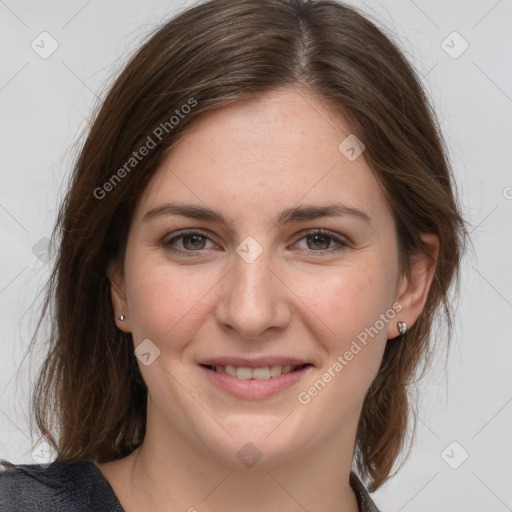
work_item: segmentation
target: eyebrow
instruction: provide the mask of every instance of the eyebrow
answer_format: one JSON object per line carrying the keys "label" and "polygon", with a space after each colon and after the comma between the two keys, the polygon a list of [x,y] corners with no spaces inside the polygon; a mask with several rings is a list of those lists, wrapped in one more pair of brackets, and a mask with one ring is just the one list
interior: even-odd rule
{"label": "eyebrow", "polygon": [[[324,217],[345,216],[349,216],[357,218],[371,224],[371,220],[368,214],[358,209],[346,205],[338,202],[325,205],[304,205],[291,208],[284,210],[279,216],[277,220],[277,225],[283,225],[295,222],[302,222]],[[159,216],[177,215],[192,219],[216,222],[232,230],[232,225],[222,214],[207,207],[183,203],[173,202],[167,202],[148,210],[144,215],[142,221],[146,222]]]}

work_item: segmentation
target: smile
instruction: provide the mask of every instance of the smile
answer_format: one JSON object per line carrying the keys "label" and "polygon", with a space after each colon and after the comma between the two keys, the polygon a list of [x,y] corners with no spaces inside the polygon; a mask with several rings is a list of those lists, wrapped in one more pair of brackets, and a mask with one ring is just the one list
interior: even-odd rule
{"label": "smile", "polygon": [[218,373],[226,373],[232,377],[244,380],[253,379],[263,380],[278,377],[283,374],[286,374],[297,370],[308,365],[291,365],[277,365],[258,367],[254,368],[241,366],[228,365],[224,366],[220,365],[210,366],[206,365],[209,369]]}
{"label": "smile", "polygon": [[266,398],[281,392],[297,383],[313,370],[314,366],[310,364],[292,365],[288,364],[253,367],[229,365],[216,365],[200,364],[199,366],[209,380],[215,387],[223,392],[235,397],[244,399],[257,400]]}

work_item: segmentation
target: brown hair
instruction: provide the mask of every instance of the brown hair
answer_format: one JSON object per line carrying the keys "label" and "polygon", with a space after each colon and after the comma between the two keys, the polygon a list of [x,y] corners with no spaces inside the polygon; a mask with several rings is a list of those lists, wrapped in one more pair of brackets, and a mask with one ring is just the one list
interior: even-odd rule
{"label": "brown hair", "polygon": [[396,221],[401,267],[407,273],[411,254],[425,249],[419,233],[436,233],[440,242],[436,270],[424,310],[406,337],[388,343],[380,370],[366,396],[358,428],[355,461],[360,475],[373,491],[388,479],[404,444],[411,400],[407,392],[421,361],[427,361],[431,355],[434,319],[440,314],[451,328],[452,309],[447,292],[457,280],[466,230],[454,193],[454,185],[436,118],[415,72],[397,47],[374,23],[353,8],[332,0],[213,0],[191,7],[156,30],[129,61],[100,106],[76,162],[69,190],[62,204],[52,239],[58,250],[41,318],[49,317],[52,323],[48,351],[33,393],[33,411],[39,430],[56,451],[58,462],[88,458],[105,462],[126,456],[142,443],[145,434],[147,389],[136,364],[131,336],[115,327],[107,268],[111,261],[123,261],[128,231],[137,200],[168,151],[202,113],[285,86],[306,90],[325,100],[350,120],[353,132],[366,146],[364,156],[385,190]]}

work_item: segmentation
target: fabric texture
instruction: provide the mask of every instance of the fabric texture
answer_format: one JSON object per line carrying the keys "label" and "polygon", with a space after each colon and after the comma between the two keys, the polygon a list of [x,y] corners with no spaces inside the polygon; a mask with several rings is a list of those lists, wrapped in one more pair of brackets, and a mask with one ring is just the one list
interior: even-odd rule
{"label": "fabric texture", "polygon": [[[0,458],[0,511],[7,512],[125,512],[108,481],[92,461],[87,459],[71,463],[53,463],[44,467],[37,464],[23,464],[17,465]],[[360,512],[379,512],[368,492],[355,473],[350,473],[350,484],[356,494],[359,505]]]}

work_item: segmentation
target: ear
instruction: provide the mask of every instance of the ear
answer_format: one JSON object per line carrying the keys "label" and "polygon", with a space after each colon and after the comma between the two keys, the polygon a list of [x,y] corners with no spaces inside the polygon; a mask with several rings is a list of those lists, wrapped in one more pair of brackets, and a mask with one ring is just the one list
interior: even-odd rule
{"label": "ear", "polygon": [[[419,252],[410,256],[410,276],[403,275],[397,293],[396,301],[402,305],[402,308],[395,318],[398,321],[406,322],[408,330],[410,329],[419,317],[425,305],[430,287],[435,273],[439,249],[439,238],[434,234],[430,233],[420,234],[421,239],[428,245],[428,253]],[[396,322],[390,322],[388,325],[388,339],[396,337],[400,334]]]}
{"label": "ear", "polygon": [[[115,317],[115,322],[118,328],[124,332],[131,332],[130,319],[128,304],[126,297],[126,289],[123,271],[121,270],[119,262],[111,261],[108,266],[107,274],[110,281],[111,299]],[[120,320],[120,315],[124,316],[124,320]]]}

